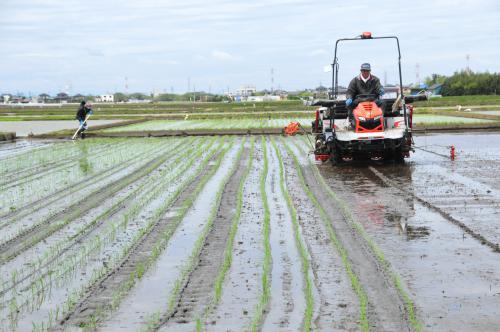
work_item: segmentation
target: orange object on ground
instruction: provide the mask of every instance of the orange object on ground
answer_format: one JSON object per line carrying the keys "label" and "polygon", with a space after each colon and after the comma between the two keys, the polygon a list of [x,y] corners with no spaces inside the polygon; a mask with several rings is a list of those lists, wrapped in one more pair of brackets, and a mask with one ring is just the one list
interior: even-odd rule
{"label": "orange object on ground", "polygon": [[285,135],[292,136],[296,134],[300,129],[300,123],[296,122],[291,122],[291,123],[284,127],[284,131]]}

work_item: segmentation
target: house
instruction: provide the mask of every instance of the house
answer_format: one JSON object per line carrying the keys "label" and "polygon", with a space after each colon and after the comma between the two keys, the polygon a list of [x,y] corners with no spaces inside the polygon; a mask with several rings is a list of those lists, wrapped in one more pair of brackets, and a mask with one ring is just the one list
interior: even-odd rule
{"label": "house", "polygon": [[114,101],[114,95],[112,94],[108,94],[104,95],[96,96],[95,101],[99,103],[106,103],[108,102],[113,103]]}
{"label": "house", "polygon": [[45,103],[51,100],[51,99],[50,95],[46,94],[47,93],[43,93],[38,96],[38,98],[39,102],[44,103]]}
{"label": "house", "polygon": [[56,97],[54,99],[55,102],[60,103],[67,103],[70,98],[68,94],[63,92],[59,93],[58,93]]}

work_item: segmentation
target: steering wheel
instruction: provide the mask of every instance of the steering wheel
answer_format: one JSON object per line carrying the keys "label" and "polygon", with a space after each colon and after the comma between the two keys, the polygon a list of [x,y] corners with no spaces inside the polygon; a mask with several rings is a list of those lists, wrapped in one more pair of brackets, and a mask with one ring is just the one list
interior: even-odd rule
{"label": "steering wheel", "polygon": [[373,94],[358,94],[355,99],[356,100],[359,102],[374,101],[377,99],[377,95]]}

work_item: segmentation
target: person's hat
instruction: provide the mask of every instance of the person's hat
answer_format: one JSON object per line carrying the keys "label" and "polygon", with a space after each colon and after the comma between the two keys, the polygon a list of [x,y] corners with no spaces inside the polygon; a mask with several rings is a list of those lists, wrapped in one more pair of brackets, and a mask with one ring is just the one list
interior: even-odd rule
{"label": "person's hat", "polygon": [[363,70],[371,71],[371,67],[369,63],[364,63],[362,64],[360,69]]}
{"label": "person's hat", "polygon": [[80,104],[82,106],[84,106],[86,103],[83,99]]}

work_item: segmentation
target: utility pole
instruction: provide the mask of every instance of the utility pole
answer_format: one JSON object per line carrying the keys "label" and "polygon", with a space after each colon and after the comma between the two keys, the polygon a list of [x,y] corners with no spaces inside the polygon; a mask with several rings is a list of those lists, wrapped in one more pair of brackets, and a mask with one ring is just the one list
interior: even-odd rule
{"label": "utility pole", "polygon": [[187,92],[189,93],[191,91],[190,82],[190,78],[189,76],[187,80],[188,84],[188,87]]}
{"label": "utility pole", "polygon": [[271,68],[271,93],[273,96],[274,92],[274,86],[275,82],[274,77],[274,68]]}
{"label": "utility pole", "polygon": [[385,69],[384,74],[384,86],[387,86],[387,72]]}
{"label": "utility pole", "polygon": [[420,84],[420,67],[419,63],[416,63],[415,69],[416,73],[416,84],[419,88]]}
{"label": "utility pole", "polygon": [[125,86],[124,84],[125,91],[126,96],[128,93],[128,87],[129,89],[128,81],[128,77],[125,77],[124,82],[125,80]]}
{"label": "utility pole", "polygon": [[466,71],[469,75],[471,73],[470,66],[470,54],[466,54]]}

